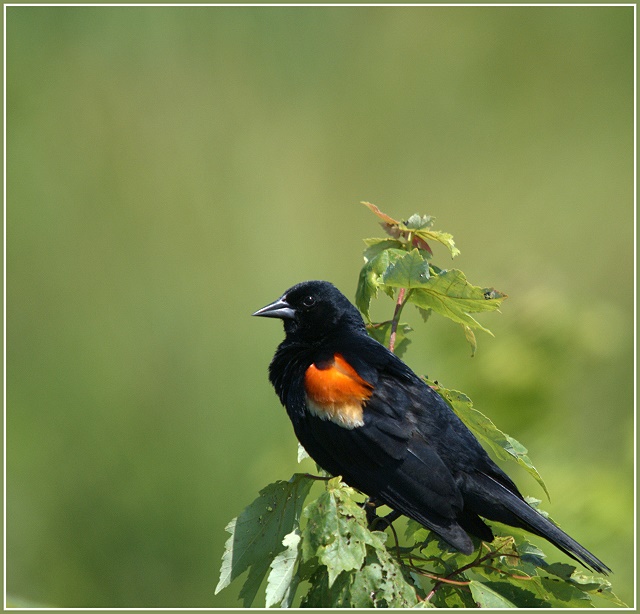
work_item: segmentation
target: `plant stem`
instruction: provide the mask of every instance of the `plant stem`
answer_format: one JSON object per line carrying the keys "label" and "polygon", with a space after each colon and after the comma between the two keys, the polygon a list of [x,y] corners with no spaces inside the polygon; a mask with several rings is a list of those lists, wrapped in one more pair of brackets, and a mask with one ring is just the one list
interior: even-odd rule
{"label": "plant stem", "polygon": [[398,294],[392,322],[389,343],[389,351],[394,352],[397,328],[399,321],[400,315],[408,297],[410,292],[410,289],[408,293],[406,288],[400,288]]}

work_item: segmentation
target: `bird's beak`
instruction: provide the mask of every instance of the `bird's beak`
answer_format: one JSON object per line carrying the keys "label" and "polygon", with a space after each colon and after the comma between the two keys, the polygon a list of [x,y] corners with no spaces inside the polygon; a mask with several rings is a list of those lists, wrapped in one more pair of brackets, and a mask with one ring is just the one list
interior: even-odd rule
{"label": "bird's beak", "polygon": [[295,311],[283,296],[272,303],[258,310],[251,315],[255,316],[270,317],[284,319],[295,319]]}

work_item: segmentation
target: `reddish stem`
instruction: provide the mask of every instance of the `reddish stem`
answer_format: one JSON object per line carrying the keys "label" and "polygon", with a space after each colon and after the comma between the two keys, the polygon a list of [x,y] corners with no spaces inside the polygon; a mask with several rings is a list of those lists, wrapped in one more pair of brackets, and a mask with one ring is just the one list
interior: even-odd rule
{"label": "reddish stem", "polygon": [[404,300],[406,289],[404,288],[400,288],[397,299],[392,322],[391,326],[391,330],[389,344],[389,351],[394,352],[396,337],[397,327],[399,322],[400,314],[404,305]]}

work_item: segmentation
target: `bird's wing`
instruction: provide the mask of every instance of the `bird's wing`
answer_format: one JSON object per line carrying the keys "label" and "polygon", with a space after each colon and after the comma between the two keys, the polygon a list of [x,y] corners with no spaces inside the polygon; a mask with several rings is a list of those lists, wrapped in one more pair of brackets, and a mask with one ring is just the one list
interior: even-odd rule
{"label": "bird's wing", "polygon": [[471,540],[456,522],[463,509],[463,499],[454,477],[439,453],[434,440],[420,430],[411,406],[415,401],[415,393],[411,392],[412,381],[399,381],[395,375],[379,370],[370,398],[364,404],[364,424],[351,429],[307,412],[305,418],[298,423],[296,432],[304,447],[319,464],[335,475],[342,475],[345,481],[394,509],[436,531],[451,544],[465,552],[473,550]]}

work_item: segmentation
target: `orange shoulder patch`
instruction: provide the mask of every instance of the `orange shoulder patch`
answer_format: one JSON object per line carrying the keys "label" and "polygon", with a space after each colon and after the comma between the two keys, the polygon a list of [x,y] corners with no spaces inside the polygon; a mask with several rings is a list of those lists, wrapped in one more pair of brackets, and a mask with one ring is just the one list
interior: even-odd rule
{"label": "orange shoulder patch", "polygon": [[357,374],[354,368],[347,362],[341,354],[335,354],[333,360],[312,364],[305,373],[305,386],[307,405],[310,412],[325,420],[330,420],[346,428],[350,429],[364,425],[363,412],[363,405],[372,395],[372,386]]}

